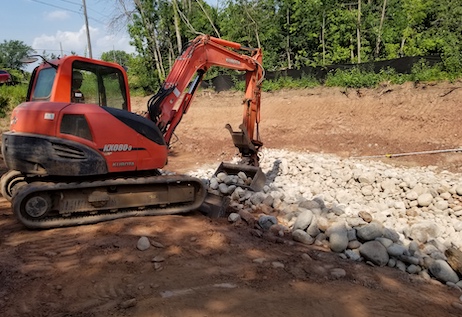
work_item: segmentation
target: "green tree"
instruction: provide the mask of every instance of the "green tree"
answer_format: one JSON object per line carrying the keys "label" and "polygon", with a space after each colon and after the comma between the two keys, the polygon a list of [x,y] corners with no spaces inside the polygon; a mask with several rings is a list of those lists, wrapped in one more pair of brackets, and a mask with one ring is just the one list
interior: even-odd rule
{"label": "green tree", "polygon": [[20,70],[19,69],[23,69],[24,65],[20,60],[30,54],[35,52],[31,47],[27,45],[22,41],[16,40],[12,40],[8,41],[4,40],[4,42],[0,44],[0,60],[2,67],[7,68]]}
{"label": "green tree", "polygon": [[441,54],[445,67],[450,73],[460,74],[462,71],[462,25],[459,20],[462,14],[462,0],[441,0],[433,4],[429,9],[428,19],[424,22],[429,26],[425,31],[422,41],[429,53],[436,53]]}
{"label": "green tree", "polygon": [[117,50],[111,50],[107,52],[103,52],[101,56],[101,60],[110,62],[114,62],[119,64],[123,66],[129,66],[131,57],[130,54],[126,53],[125,51]]}

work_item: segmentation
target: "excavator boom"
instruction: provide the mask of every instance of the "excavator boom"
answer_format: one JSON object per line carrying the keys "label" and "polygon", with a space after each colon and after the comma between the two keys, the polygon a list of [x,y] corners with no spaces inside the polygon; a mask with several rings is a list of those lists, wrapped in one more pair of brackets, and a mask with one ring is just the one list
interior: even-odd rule
{"label": "excavator boom", "polygon": [[[247,48],[237,43],[220,39],[206,35],[200,35],[190,42],[175,62],[170,73],[156,95],[152,98],[148,108],[151,118],[157,125],[163,133],[165,141],[168,145],[173,134],[182,117],[188,110],[195,92],[202,80],[203,76],[211,66],[216,66],[246,72],[245,97],[243,103],[243,121],[240,127],[241,132],[233,132],[230,124],[226,126],[233,138],[234,143],[239,149],[242,155],[251,157],[256,165],[258,161],[257,156],[258,149],[262,146],[259,133],[261,86],[263,80],[262,53],[260,48]],[[189,91],[184,92],[194,75],[198,75],[190,86]],[[251,55],[239,54],[236,50],[246,50]]]}

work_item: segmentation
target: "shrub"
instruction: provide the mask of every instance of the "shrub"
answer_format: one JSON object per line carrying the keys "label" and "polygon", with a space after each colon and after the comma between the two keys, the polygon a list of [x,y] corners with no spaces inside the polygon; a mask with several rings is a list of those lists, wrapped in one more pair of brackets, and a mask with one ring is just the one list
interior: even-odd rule
{"label": "shrub", "polygon": [[28,86],[25,84],[19,84],[14,86],[10,86],[4,85],[0,86],[0,117],[6,117],[12,109],[18,105],[26,100],[27,90]]}

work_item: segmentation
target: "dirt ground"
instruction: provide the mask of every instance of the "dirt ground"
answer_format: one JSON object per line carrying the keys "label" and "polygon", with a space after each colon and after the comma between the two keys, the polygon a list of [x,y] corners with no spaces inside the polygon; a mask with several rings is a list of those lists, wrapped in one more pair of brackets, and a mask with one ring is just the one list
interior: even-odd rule
{"label": "dirt ground", "polygon": [[[16,221],[10,210],[10,204],[1,197],[0,205],[0,316],[74,316],[79,317],[112,316],[210,316],[337,316],[354,317],[377,316],[462,316],[460,292],[434,281],[429,282],[391,268],[380,268],[345,260],[321,247],[300,245],[268,234],[259,237],[256,230],[245,223],[229,224],[226,219],[210,219],[197,212],[179,216],[131,218],[86,226],[40,231],[29,231]],[[374,156],[389,163],[408,166],[431,165],[443,170],[462,172],[462,154],[453,150],[462,148],[461,136],[460,101],[462,97],[462,82],[435,85],[429,84],[386,86],[371,90],[348,90],[321,88],[263,93],[262,100],[261,138],[267,148],[280,148],[305,152],[335,153],[343,157]],[[167,170],[184,172],[207,164],[230,160],[236,153],[224,124],[230,123],[236,130],[242,117],[241,93],[230,92],[220,93],[201,91],[197,96],[176,132],[179,140],[173,146]],[[148,236],[152,245],[147,251],[136,250],[136,243],[141,236]],[[147,98],[138,98],[133,101],[133,110],[144,110]],[[346,272],[346,277],[336,278],[330,274],[331,268],[343,268]],[[415,153],[390,159],[386,154]],[[415,154],[424,151],[440,151],[435,154]],[[282,268],[272,262],[283,263]]]}

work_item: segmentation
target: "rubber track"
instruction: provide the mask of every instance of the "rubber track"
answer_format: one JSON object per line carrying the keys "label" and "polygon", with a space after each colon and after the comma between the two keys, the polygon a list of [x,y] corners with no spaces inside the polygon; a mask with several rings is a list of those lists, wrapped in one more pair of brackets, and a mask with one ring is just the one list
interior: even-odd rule
{"label": "rubber track", "polygon": [[[122,178],[98,181],[74,183],[34,182],[23,187],[12,199],[12,206],[13,212],[19,221],[27,227],[31,229],[47,229],[71,226],[90,224],[128,217],[141,216],[149,216],[175,214],[188,212],[199,208],[205,199],[207,191],[203,182],[199,179],[187,176],[171,175],[156,176],[124,179]],[[104,210],[96,214],[89,214],[78,212],[65,217],[57,216],[50,218],[32,219],[24,216],[21,212],[21,207],[23,200],[31,194],[43,191],[61,191],[86,189],[104,186],[142,185],[157,184],[176,184],[180,182],[191,184],[196,188],[196,196],[193,202],[185,205],[184,203],[176,204],[169,204],[164,207],[156,206],[155,207],[141,206],[123,209],[113,212]],[[140,211],[139,207],[147,207]]]}

